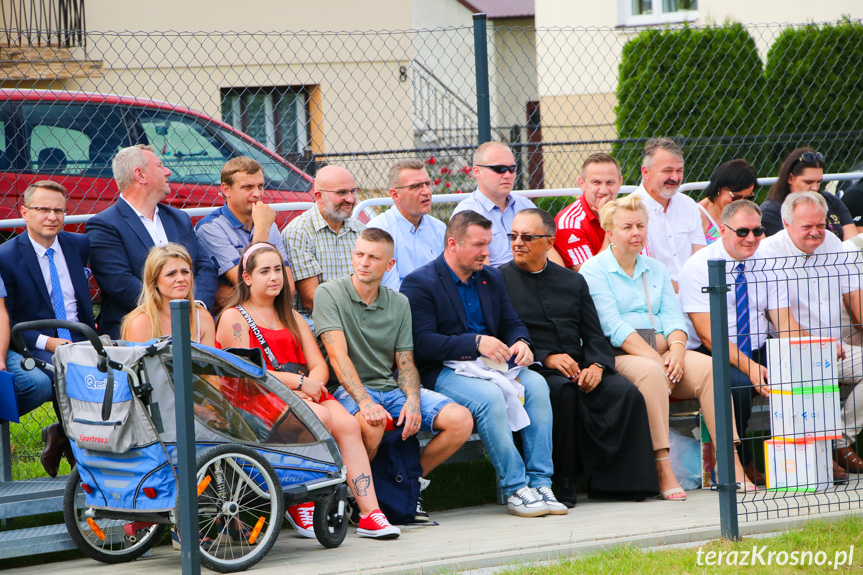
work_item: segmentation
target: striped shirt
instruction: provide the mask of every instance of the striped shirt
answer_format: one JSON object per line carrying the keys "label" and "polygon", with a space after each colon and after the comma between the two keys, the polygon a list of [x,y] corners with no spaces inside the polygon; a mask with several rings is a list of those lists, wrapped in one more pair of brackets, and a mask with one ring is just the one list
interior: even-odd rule
{"label": "striped shirt", "polygon": [[556,217],[557,231],[555,238],[555,247],[564,261],[566,267],[579,266],[601,251],[605,235],[599,220],[589,207],[583,194],[578,200],[561,211]]}
{"label": "striped shirt", "polygon": [[[354,218],[349,218],[344,221],[337,233],[332,230],[320,212],[318,206],[314,206],[287,224],[281,233],[296,282],[316,276],[321,283],[350,276],[352,272],[352,252],[357,238],[365,226]],[[308,318],[312,311],[304,307],[300,298],[298,289],[295,299],[295,306],[298,312]]]}

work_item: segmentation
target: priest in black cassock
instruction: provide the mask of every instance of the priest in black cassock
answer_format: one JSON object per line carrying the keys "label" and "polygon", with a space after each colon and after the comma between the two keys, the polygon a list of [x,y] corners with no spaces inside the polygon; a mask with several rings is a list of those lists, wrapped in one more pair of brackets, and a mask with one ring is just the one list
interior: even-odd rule
{"label": "priest in black cassock", "polygon": [[546,211],[527,208],[516,215],[509,235],[514,259],[500,268],[513,307],[527,327],[534,345],[536,364],[531,368],[541,373],[549,384],[553,412],[553,449],[555,492],[561,502],[572,504],[576,501],[575,478],[582,473],[588,478],[588,494],[592,497],[607,497],[640,500],[657,494],[659,490],[647,413],[643,397],[636,387],[614,370],[615,361],[611,344],[605,337],[586,282],[579,273],[564,268],[548,260],[547,255],[554,245],[555,221]]}

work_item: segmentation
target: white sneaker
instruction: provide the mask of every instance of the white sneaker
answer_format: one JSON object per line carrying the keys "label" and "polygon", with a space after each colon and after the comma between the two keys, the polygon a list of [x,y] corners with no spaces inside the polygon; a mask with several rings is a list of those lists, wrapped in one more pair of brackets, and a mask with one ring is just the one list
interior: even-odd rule
{"label": "white sneaker", "polygon": [[311,501],[306,503],[290,506],[285,513],[286,517],[299,534],[304,537],[313,539],[316,537],[314,531],[313,522],[314,508],[315,504]]}
{"label": "white sneaker", "polygon": [[536,517],[543,516],[549,513],[549,509],[539,494],[531,488],[525,486],[518,490],[508,498],[507,505],[509,514],[521,517]]}
{"label": "white sneaker", "polygon": [[568,514],[568,508],[557,500],[551,488],[549,487],[532,488],[542,499],[548,509],[549,514],[556,515],[564,515]]}

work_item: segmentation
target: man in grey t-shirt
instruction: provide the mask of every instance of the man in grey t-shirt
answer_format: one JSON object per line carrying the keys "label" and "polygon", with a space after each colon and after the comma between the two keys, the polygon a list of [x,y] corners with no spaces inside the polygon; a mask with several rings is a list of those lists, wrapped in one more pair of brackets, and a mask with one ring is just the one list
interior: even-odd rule
{"label": "man in grey t-shirt", "polygon": [[[449,458],[468,439],[473,427],[473,420],[468,410],[443,395],[421,387],[419,375],[413,360],[412,322],[409,302],[405,296],[380,285],[385,272],[393,267],[394,242],[389,233],[377,228],[367,228],[360,233],[352,253],[353,275],[321,284],[315,292],[313,317],[316,335],[320,340],[340,386],[332,394],[358,420],[370,461],[374,458],[388,424],[403,425],[402,438],[406,439],[421,429],[434,432],[435,436],[426,446],[420,461],[424,475]],[[414,521],[429,521],[420,499]],[[429,483],[421,477],[421,488]],[[394,362],[398,369],[397,377],[393,370]]]}

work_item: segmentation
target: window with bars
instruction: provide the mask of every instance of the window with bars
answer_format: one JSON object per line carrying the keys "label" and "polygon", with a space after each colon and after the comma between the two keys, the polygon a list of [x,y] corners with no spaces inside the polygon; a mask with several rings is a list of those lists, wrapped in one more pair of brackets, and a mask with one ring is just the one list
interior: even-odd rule
{"label": "window with bars", "polygon": [[295,160],[302,156],[309,145],[309,130],[308,89],[303,86],[298,87],[251,87],[222,89],[222,117],[225,122],[244,132],[268,148],[288,159]]}

